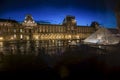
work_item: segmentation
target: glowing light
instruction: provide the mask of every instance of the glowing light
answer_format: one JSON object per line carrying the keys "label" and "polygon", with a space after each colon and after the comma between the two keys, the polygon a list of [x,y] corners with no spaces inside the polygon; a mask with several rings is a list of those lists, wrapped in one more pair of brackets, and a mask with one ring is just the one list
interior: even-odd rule
{"label": "glowing light", "polygon": [[68,38],[71,39],[71,35],[68,35]]}
{"label": "glowing light", "polygon": [[52,40],[53,43],[56,41]]}
{"label": "glowing light", "polygon": [[3,42],[0,42],[0,47],[3,47]]}
{"label": "glowing light", "polygon": [[9,39],[13,40],[15,38],[13,36]]}
{"label": "glowing light", "polygon": [[4,51],[3,46],[3,42],[0,42],[0,52],[3,52]]}
{"label": "glowing light", "polygon": [[76,20],[72,19],[72,23],[76,23]]}
{"label": "glowing light", "polygon": [[79,35],[77,35],[76,38],[79,39]]}
{"label": "glowing light", "polygon": [[79,40],[76,41],[79,42]]}
{"label": "glowing light", "polygon": [[23,32],[22,28],[21,30],[20,28],[20,32]]}
{"label": "glowing light", "polygon": [[15,33],[14,36],[15,39],[17,37]]}
{"label": "glowing light", "polygon": [[20,39],[23,39],[23,35],[20,35]]}
{"label": "glowing light", "polygon": [[29,40],[29,36],[26,36],[26,39]]}
{"label": "glowing light", "polygon": [[4,40],[3,39],[3,37],[0,37],[0,41]]}
{"label": "glowing light", "polygon": [[67,41],[70,42],[71,42],[71,40]]}
{"label": "glowing light", "polygon": [[98,36],[97,39],[100,39],[98,40],[102,39],[102,36]]}
{"label": "glowing light", "polygon": [[39,40],[39,36],[37,35],[34,36],[36,40]]}
{"label": "glowing light", "polygon": [[72,40],[71,45],[77,45],[75,41],[73,41]]}
{"label": "glowing light", "polygon": [[35,23],[35,21],[32,22]]}

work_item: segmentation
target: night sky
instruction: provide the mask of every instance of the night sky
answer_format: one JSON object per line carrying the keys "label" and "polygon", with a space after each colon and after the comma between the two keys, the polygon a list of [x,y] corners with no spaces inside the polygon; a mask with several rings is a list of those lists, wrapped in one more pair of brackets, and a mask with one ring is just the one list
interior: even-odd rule
{"label": "night sky", "polygon": [[77,23],[79,25],[90,25],[92,21],[96,21],[100,23],[102,25],[100,26],[109,27],[115,28],[116,26],[116,20],[114,10],[114,6],[116,5],[116,1],[114,0],[2,0],[0,3],[0,18],[9,18],[14,19],[18,21],[23,21],[26,14],[31,14],[36,21],[40,21],[49,22],[52,24],[61,24],[63,20],[66,15],[72,15],[76,17]]}

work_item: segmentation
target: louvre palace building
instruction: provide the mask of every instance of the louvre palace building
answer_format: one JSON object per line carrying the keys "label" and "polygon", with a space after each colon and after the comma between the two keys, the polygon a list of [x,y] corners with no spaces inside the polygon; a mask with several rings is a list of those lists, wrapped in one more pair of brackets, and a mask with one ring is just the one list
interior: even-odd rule
{"label": "louvre palace building", "polygon": [[35,41],[39,41],[39,42],[47,44],[51,43],[55,45],[59,45],[57,44],[62,43],[64,45],[66,45],[70,43],[71,42],[80,43],[89,36],[93,33],[98,29],[99,29],[99,24],[96,22],[92,22],[90,26],[78,26],[76,21],[75,16],[71,16],[69,15],[64,18],[62,24],[48,24],[38,23],[35,21],[34,20],[32,16],[30,15],[26,15],[24,21],[21,23],[18,22],[14,20],[8,19],[0,19],[0,41],[28,41],[30,40]]}

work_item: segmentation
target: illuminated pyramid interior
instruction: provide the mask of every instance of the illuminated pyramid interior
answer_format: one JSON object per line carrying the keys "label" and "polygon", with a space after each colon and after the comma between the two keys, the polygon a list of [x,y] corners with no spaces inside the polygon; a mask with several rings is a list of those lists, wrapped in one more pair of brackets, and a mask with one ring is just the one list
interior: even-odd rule
{"label": "illuminated pyramid interior", "polygon": [[103,28],[98,29],[95,33],[94,33],[84,40],[85,43],[89,43],[98,44],[115,44],[119,43],[119,41],[118,37],[117,37],[108,30],[109,29]]}

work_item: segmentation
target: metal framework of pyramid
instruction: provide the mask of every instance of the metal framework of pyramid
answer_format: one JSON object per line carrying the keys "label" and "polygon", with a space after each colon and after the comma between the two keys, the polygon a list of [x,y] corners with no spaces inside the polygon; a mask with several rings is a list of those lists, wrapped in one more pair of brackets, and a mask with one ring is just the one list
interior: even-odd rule
{"label": "metal framework of pyramid", "polygon": [[119,43],[119,39],[107,29],[105,28],[101,28],[99,29],[94,33],[84,40],[84,43],[88,43],[91,44],[89,43],[93,44],[91,43],[96,44],[115,44]]}

